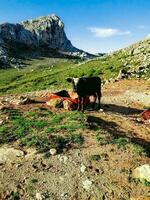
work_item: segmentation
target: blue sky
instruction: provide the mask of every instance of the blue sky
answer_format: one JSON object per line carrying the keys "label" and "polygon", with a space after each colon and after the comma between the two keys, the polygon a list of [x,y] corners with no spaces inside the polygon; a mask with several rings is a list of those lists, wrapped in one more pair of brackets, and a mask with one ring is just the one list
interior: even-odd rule
{"label": "blue sky", "polygon": [[119,49],[133,43],[146,37],[150,34],[150,0],[0,0],[0,23],[9,22],[16,23],[27,19],[31,19],[40,16],[44,16],[50,14],[55,14],[59,16],[65,24],[65,30],[68,37],[71,41],[73,45],[81,49],[88,51],[92,53],[99,52],[107,52]]}

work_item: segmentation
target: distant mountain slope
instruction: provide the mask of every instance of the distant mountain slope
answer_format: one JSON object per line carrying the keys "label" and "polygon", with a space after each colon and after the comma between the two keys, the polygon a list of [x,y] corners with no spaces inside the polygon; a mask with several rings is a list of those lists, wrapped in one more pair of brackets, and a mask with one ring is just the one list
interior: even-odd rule
{"label": "distant mountain slope", "polygon": [[62,54],[71,56],[88,57],[93,56],[73,46],[70,41],[67,37],[64,30],[64,25],[60,18],[55,15],[49,15],[45,17],[40,17],[33,20],[29,20],[25,21],[20,24],[15,24],[5,23],[0,25],[0,65],[4,64],[8,65],[9,64],[17,63],[17,58],[38,56],[39,54],[60,57]]}

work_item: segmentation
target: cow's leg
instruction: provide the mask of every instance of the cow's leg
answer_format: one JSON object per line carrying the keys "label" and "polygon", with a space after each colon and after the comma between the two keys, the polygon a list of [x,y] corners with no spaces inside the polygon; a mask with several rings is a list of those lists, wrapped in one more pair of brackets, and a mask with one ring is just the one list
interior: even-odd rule
{"label": "cow's leg", "polygon": [[86,97],[82,97],[81,104],[81,111],[84,112],[84,108],[85,100]]}
{"label": "cow's leg", "polygon": [[95,105],[97,97],[96,93],[93,95],[94,99],[94,100],[92,104],[92,109],[96,108],[95,107]]}
{"label": "cow's leg", "polygon": [[98,109],[102,108],[101,107],[100,101],[101,99],[101,92],[99,91],[97,92],[98,102]]}
{"label": "cow's leg", "polygon": [[77,110],[81,110],[81,105],[82,97],[80,95],[78,98],[78,106]]}

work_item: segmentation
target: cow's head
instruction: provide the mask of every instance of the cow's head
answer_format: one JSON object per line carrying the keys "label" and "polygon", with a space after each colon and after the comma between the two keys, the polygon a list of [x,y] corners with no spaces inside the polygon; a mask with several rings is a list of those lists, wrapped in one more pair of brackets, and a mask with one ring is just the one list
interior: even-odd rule
{"label": "cow's head", "polygon": [[79,81],[79,78],[67,78],[67,80],[70,84],[71,82],[73,86],[73,91],[76,92],[77,92],[77,85]]}

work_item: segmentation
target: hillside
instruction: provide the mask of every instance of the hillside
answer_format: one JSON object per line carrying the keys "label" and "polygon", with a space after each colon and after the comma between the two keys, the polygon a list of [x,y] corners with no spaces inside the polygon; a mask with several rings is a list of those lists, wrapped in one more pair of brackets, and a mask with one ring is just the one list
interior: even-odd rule
{"label": "hillside", "polygon": [[113,53],[102,57],[89,60],[84,62],[79,59],[65,59],[40,57],[35,59],[25,60],[24,63],[25,67],[17,69],[0,70],[0,94],[11,93],[15,93],[28,92],[36,90],[44,90],[46,89],[55,90],[68,87],[69,86],[66,81],[66,78],[76,76],[74,77],[87,76],[100,76],[105,84],[109,81],[113,82],[123,78],[137,78],[150,79],[150,45],[149,47],[150,40],[148,39],[132,45],[129,47]]}

